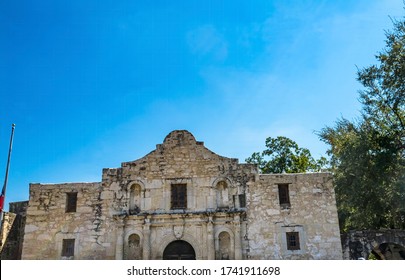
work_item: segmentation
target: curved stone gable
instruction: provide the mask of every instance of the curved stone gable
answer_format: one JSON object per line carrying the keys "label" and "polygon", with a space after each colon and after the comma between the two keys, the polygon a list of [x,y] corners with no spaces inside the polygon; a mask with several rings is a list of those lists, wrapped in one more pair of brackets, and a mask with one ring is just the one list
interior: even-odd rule
{"label": "curved stone gable", "polygon": [[239,160],[218,155],[205,147],[203,142],[197,141],[193,135],[186,130],[175,130],[168,134],[165,138],[162,144],[158,144],[155,150],[141,158],[130,162],[126,162],[122,163],[123,174],[148,174],[152,176],[178,177],[188,177],[206,173],[211,174],[222,174],[227,173],[227,170],[233,170],[238,169]]}
{"label": "curved stone gable", "polygon": [[[176,130],[171,132],[164,138],[163,145],[168,148],[173,147],[192,145],[197,145],[197,142],[195,138],[189,131],[185,130]],[[199,141],[199,145],[203,144]]]}

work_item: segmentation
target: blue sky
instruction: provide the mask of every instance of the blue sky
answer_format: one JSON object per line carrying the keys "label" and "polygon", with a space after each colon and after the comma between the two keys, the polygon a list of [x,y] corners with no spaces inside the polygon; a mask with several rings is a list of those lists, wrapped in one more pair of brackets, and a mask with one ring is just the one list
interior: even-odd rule
{"label": "blue sky", "polygon": [[14,122],[16,126],[6,203],[28,199],[29,183],[89,182],[100,181],[102,167],[119,167],[121,162],[135,160],[150,152],[173,129],[187,129],[210,149],[221,155],[238,159],[242,162],[254,152],[263,150],[265,137],[288,136],[301,146],[309,148],[315,157],[323,155],[327,148],[314,133],[327,125],[331,126],[341,116],[351,119],[359,115],[358,90],[362,89],[356,79],[356,69],[376,63],[375,54],[384,47],[384,31],[392,28],[390,17],[400,19],[404,16],[403,0],[309,1],[131,1],[30,1],[0,1],[0,179],[3,184],[11,126]]}

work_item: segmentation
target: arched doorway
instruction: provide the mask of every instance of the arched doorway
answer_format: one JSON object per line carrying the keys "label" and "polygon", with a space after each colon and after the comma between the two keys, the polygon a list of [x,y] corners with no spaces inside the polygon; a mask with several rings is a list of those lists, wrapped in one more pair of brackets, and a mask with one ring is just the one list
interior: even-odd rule
{"label": "arched doorway", "polygon": [[163,259],[166,260],[195,260],[196,258],[195,252],[194,249],[188,242],[180,240],[178,240],[172,242],[168,244],[163,253]]}

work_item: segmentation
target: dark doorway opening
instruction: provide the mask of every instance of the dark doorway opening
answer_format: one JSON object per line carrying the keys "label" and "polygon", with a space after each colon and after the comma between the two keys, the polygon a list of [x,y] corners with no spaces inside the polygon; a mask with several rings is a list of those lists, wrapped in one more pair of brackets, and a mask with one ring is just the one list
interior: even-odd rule
{"label": "dark doorway opening", "polygon": [[166,260],[194,260],[196,259],[195,252],[193,248],[189,243],[185,241],[178,240],[172,242],[168,244],[163,253],[163,259]]}

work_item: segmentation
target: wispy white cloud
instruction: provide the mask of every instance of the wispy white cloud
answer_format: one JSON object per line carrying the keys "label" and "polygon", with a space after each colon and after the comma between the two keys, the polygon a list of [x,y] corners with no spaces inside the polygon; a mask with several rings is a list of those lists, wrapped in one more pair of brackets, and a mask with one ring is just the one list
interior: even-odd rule
{"label": "wispy white cloud", "polygon": [[216,60],[222,61],[226,59],[228,55],[228,44],[223,35],[212,25],[205,25],[197,28],[188,32],[187,37],[187,42],[191,52],[196,55],[204,57],[210,56]]}
{"label": "wispy white cloud", "polygon": [[[326,125],[332,125],[334,121],[342,115],[349,118],[357,115],[360,105],[357,101],[358,84],[355,79],[356,62],[369,61],[380,48],[374,44],[378,42],[383,45],[383,32],[377,29],[375,34],[365,32],[371,24],[377,26],[385,26],[382,22],[389,18],[369,18],[369,14],[378,15],[377,7],[368,7],[372,10],[364,11],[360,10],[344,14],[336,12],[325,13],[322,6],[315,9],[319,17],[298,16],[294,19],[294,14],[290,14],[280,26],[276,13],[260,23],[253,23],[237,32],[239,38],[232,38],[227,34],[228,43],[236,42],[249,48],[261,38],[264,52],[258,53],[255,60],[249,67],[216,65],[202,69],[200,73],[206,84],[207,95],[215,96],[215,106],[206,111],[211,115],[216,116],[214,120],[206,120],[211,123],[209,131],[215,131],[215,135],[207,135],[207,142],[216,147],[218,153],[236,157],[243,160],[253,152],[263,150],[266,137],[286,136],[296,141],[300,146],[309,148],[316,158],[325,154],[327,147],[314,132],[321,130]],[[205,47],[194,44],[194,51],[204,54],[213,48],[209,45]],[[366,41],[366,46],[358,39],[360,35]],[[273,48],[275,39],[277,49]]]}

